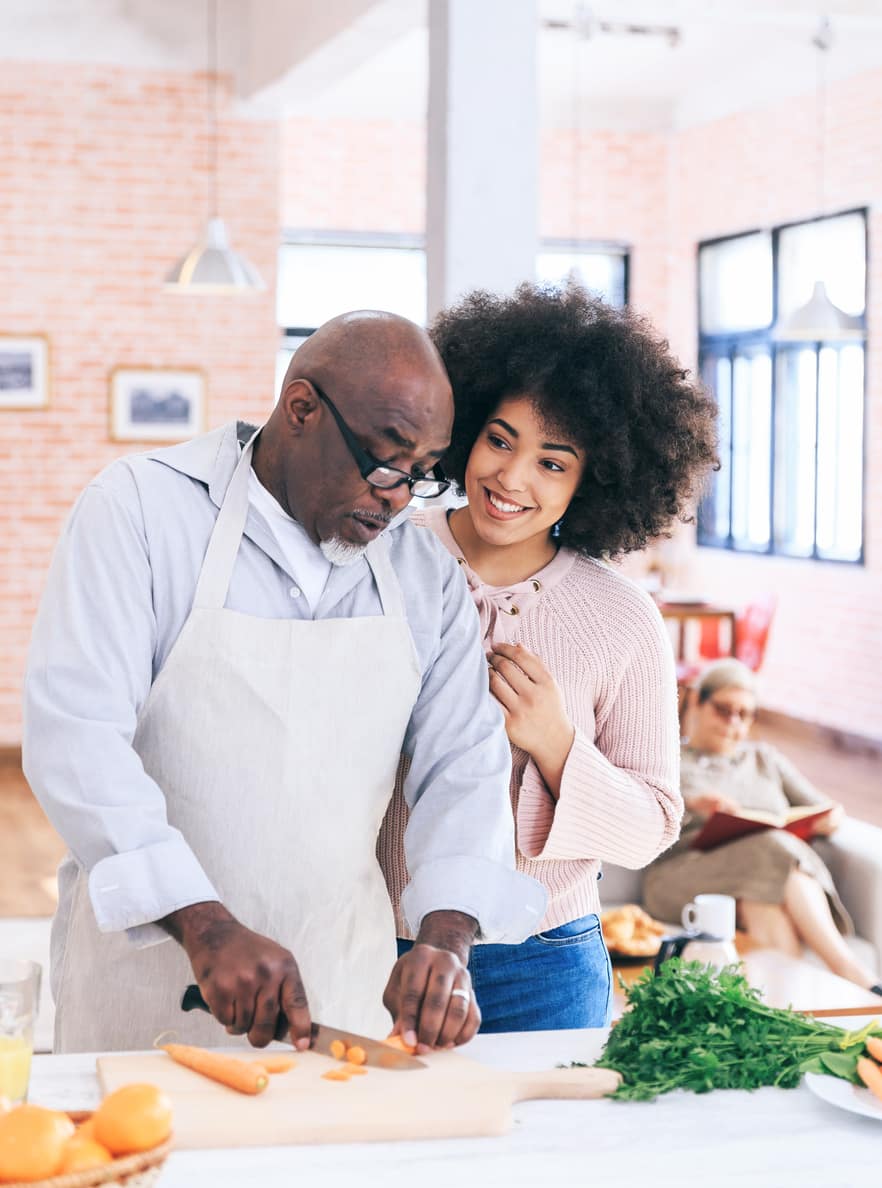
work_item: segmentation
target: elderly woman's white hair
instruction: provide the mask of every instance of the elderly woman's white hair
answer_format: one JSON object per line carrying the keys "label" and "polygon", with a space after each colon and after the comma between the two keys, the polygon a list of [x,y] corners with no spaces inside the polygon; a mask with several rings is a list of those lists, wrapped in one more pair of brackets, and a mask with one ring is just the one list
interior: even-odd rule
{"label": "elderly woman's white hair", "polygon": [[757,697],[757,684],[755,675],[752,670],[735,658],[724,658],[706,665],[693,684],[699,704],[706,702],[715,693],[726,688],[735,688],[744,690]]}

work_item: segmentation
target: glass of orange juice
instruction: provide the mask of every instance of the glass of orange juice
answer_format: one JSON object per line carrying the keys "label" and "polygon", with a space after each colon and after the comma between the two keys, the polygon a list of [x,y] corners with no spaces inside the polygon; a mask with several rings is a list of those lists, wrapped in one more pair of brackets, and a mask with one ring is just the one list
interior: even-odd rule
{"label": "glass of orange juice", "polygon": [[41,965],[30,960],[0,960],[0,1098],[5,1098],[13,1105],[26,1100],[29,1080],[33,1045],[33,1032],[38,1010],[41,978]]}

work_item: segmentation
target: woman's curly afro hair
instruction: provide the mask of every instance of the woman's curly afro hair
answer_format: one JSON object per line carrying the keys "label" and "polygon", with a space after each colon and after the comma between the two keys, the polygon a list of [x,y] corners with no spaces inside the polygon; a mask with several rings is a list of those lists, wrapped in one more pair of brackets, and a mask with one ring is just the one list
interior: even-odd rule
{"label": "woman's curly afro hair", "polygon": [[668,534],[675,518],[689,522],[689,510],[710,469],[716,466],[716,403],[700,385],[694,384],[649,323],[631,311],[612,308],[574,283],[556,289],[524,283],[509,298],[475,290],[436,318],[430,332],[449,372],[455,399],[455,418],[451,444],[444,460],[444,468],[462,490],[468,455],[484,426],[502,399],[520,395],[530,398],[541,421],[586,452],[585,474],[560,526],[560,543],[589,556],[615,556],[644,548],[651,539]]}

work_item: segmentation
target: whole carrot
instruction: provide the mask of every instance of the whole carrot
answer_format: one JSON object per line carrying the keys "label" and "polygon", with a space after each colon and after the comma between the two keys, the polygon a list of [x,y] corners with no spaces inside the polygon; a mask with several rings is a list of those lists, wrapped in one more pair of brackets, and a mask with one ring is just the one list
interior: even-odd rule
{"label": "whole carrot", "polygon": [[173,1060],[186,1067],[239,1092],[254,1095],[264,1092],[269,1082],[269,1074],[261,1064],[189,1045],[171,1043],[160,1046]]}
{"label": "whole carrot", "polygon": [[866,1041],[866,1048],[870,1055],[877,1061],[882,1063],[882,1038],[875,1036],[870,1036]]}
{"label": "whole carrot", "polygon": [[857,1072],[864,1085],[882,1101],[882,1071],[875,1061],[865,1057],[859,1057],[857,1061]]}

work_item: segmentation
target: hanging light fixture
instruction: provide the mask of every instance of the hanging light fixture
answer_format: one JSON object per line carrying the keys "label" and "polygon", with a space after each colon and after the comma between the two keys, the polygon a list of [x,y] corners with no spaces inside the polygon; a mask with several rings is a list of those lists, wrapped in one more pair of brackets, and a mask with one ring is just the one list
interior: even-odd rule
{"label": "hanging light fixture", "polygon": [[[816,280],[809,301],[778,321],[772,333],[773,340],[785,342],[844,342],[862,340],[865,334],[859,318],[848,314],[832,302],[828,295],[824,281]],[[816,125],[818,134],[818,214],[823,215],[826,204],[825,181],[827,109],[825,58],[832,45],[832,31],[828,17],[824,17],[812,42],[818,53],[818,76]]]}
{"label": "hanging light fixture", "polygon": [[207,69],[209,141],[211,148],[211,216],[206,225],[202,238],[175,266],[166,278],[165,288],[178,293],[215,295],[240,294],[263,290],[265,285],[256,268],[245,258],[232,249],[224,222],[218,215],[218,93],[217,70],[218,55],[217,0],[207,0]]}

